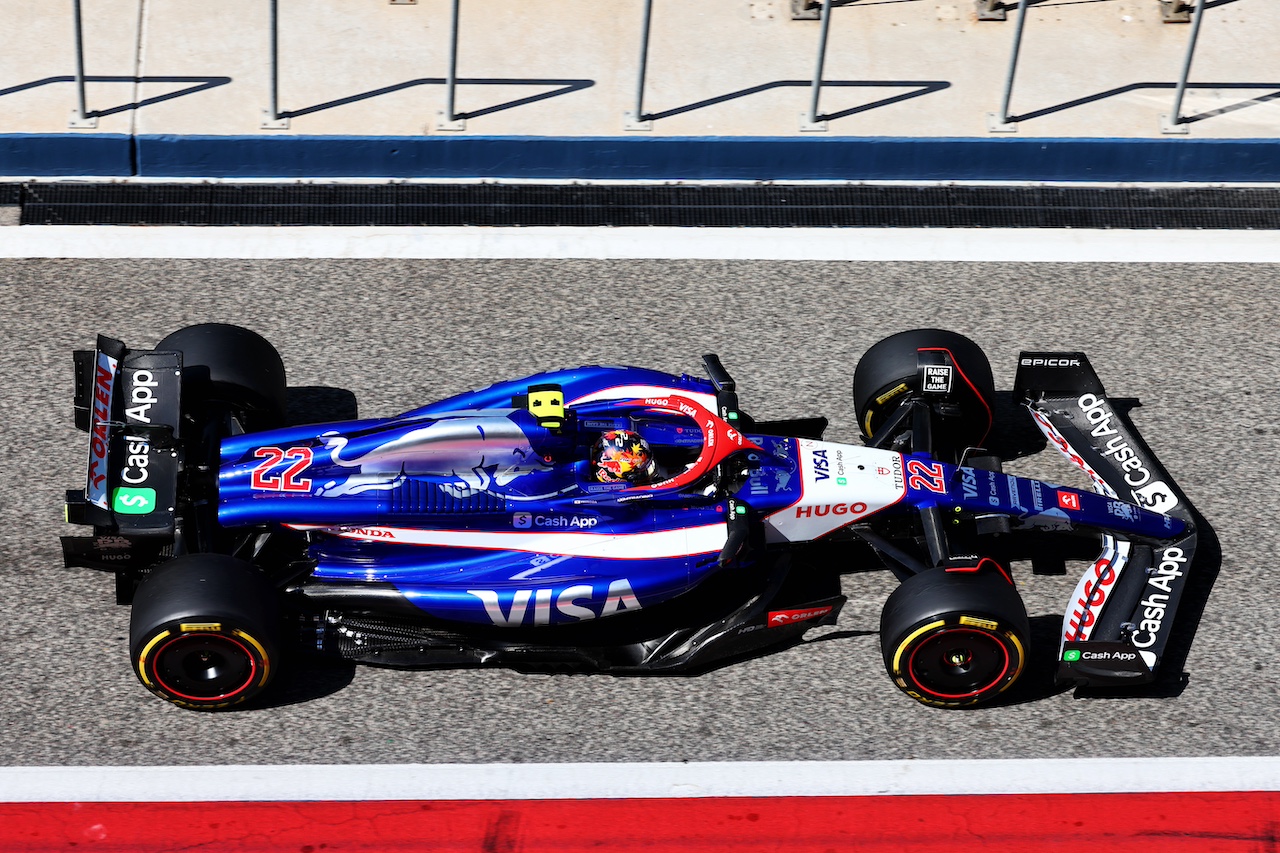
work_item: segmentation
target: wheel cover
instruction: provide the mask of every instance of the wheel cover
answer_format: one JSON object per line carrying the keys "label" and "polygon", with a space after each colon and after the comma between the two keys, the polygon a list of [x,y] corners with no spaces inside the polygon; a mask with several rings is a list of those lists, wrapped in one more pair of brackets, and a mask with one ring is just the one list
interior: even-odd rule
{"label": "wheel cover", "polygon": [[258,659],[247,644],[236,637],[219,633],[191,633],[174,636],[156,650],[152,666],[157,685],[168,694],[188,701],[204,703],[228,700],[242,694],[255,683],[259,669]]}
{"label": "wheel cover", "polygon": [[951,701],[975,699],[1001,687],[1014,666],[1009,649],[1002,636],[993,632],[970,627],[946,627],[922,638],[911,650],[903,672],[919,690],[933,698]]}

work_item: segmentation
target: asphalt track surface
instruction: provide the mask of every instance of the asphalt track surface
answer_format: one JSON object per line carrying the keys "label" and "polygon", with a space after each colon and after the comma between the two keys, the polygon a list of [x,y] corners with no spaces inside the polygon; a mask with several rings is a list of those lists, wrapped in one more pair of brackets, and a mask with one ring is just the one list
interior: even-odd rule
{"label": "asphalt track surface", "polygon": [[[1280,438],[1276,265],[847,262],[435,260],[405,261],[0,260],[0,379],[1,537],[0,664],[7,690],[0,708],[0,765],[278,764],[936,759],[1280,755],[1280,728],[1276,724],[1279,604],[1274,577]],[[187,712],[150,697],[131,673],[125,647],[129,610],[113,606],[110,576],[61,568],[62,494],[82,481],[85,438],[72,426],[70,351],[90,346],[99,331],[145,346],[181,325],[206,321],[243,322],[277,342],[298,392],[290,401],[296,418],[353,413],[352,393],[361,416],[381,416],[501,378],[575,363],[629,363],[673,371],[698,371],[700,353],[716,351],[738,380],[743,406],[758,417],[827,415],[830,439],[856,441],[849,382],[859,354],[883,335],[916,325],[953,327],[984,344],[1000,390],[1010,389],[1019,348],[1086,350],[1113,397],[1140,399],[1133,421],[1212,527],[1221,548],[1201,548],[1179,626],[1184,642],[1195,632],[1183,669],[1140,695],[1086,696],[1053,688],[1051,674],[1062,609],[1085,563],[1070,561],[1064,574],[1035,574],[1021,562],[1014,571],[1033,621],[1033,667],[1004,703],[974,711],[946,712],[920,706],[892,688],[881,663],[877,633],[880,607],[895,583],[885,571],[848,575],[840,625],[813,631],[802,645],[690,677],[520,674],[504,670],[405,671],[304,666],[284,676],[269,703],[218,715]],[[1010,466],[1016,472],[1076,484],[1066,462],[1047,450]],[[997,408],[1011,443],[1026,442],[1030,427],[1005,396]]]}

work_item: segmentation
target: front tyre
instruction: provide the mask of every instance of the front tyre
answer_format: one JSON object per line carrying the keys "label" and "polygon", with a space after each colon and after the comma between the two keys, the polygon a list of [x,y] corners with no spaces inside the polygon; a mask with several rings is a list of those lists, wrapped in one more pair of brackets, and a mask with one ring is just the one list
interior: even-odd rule
{"label": "front tyre", "polygon": [[1026,666],[1029,624],[1024,604],[1002,568],[985,559],[978,569],[958,567],[932,569],[910,577],[888,598],[881,617],[881,644],[886,668],[898,688],[925,705],[948,708],[974,706],[991,700],[1015,682]]}
{"label": "front tyre", "polygon": [[938,329],[915,329],[894,334],[880,341],[867,350],[855,368],[853,392],[859,427],[866,439],[871,439],[897,409],[904,399],[912,399],[920,394],[917,359],[919,349],[942,351],[949,355],[960,376],[956,397],[960,415],[949,424],[946,435],[935,436],[935,440],[958,445],[957,452],[968,446],[982,446],[992,426],[993,377],[988,358],[977,343],[956,332]]}
{"label": "front tyre", "polygon": [[147,690],[181,707],[202,710],[220,710],[243,703],[265,689],[278,670],[279,646],[278,594],[267,578],[247,563],[221,554],[200,554],[181,557],[164,564],[140,586],[134,599],[130,629],[130,646],[133,669]]}

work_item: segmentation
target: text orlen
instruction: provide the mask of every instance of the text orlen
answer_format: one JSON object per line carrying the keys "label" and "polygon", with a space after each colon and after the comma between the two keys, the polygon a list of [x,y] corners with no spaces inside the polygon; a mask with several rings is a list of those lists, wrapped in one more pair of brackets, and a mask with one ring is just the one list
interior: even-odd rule
{"label": "text orlen", "polygon": [[534,625],[551,624],[553,608],[555,613],[577,622],[606,617],[623,611],[643,609],[627,579],[619,579],[610,582],[600,604],[595,586],[588,584],[574,585],[558,591],[549,588],[514,591],[508,608],[505,612],[498,592],[494,590],[467,590],[468,594],[479,599],[492,623],[501,627],[519,627],[529,621]]}
{"label": "text orlen", "polygon": [[1164,550],[1161,560],[1148,579],[1147,584],[1163,592],[1148,592],[1147,597],[1139,603],[1142,617],[1132,638],[1132,642],[1135,647],[1144,649],[1153,646],[1161,628],[1172,596],[1175,579],[1183,577],[1187,557],[1181,548],[1171,547]]}
{"label": "text orlen", "polygon": [[773,611],[768,614],[767,626],[774,627],[811,620],[829,614],[834,608],[830,605],[806,609],[779,611]]}
{"label": "text orlen", "polygon": [[90,458],[88,476],[90,489],[94,502],[101,507],[106,505],[104,486],[106,475],[105,466],[109,442],[112,396],[117,360],[99,352],[95,372],[90,443]]}

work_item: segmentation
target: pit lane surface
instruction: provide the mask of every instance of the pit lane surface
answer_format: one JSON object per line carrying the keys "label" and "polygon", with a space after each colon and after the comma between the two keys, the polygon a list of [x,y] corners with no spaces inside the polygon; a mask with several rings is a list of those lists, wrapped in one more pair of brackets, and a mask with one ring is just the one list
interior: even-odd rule
{"label": "pit lane surface", "polygon": [[[0,542],[5,585],[0,653],[6,683],[0,761],[5,764],[128,764],[801,760],[1179,755],[1276,755],[1280,744],[1274,717],[1280,612],[1270,568],[1277,550],[1278,451],[1275,266],[683,261],[400,261],[2,260],[0,266],[4,369],[0,382],[6,534]],[[497,379],[575,363],[613,362],[695,373],[701,352],[715,351],[738,380],[744,408],[759,417],[828,415],[833,440],[856,441],[849,381],[859,355],[880,336],[911,326],[950,326],[982,342],[991,357],[998,389],[1009,389],[1019,348],[1087,351],[1112,396],[1141,399],[1132,417],[1152,448],[1212,525],[1222,549],[1205,548],[1196,563],[1202,582],[1188,593],[1186,619],[1216,573],[1184,670],[1144,696],[1082,698],[1052,689],[1050,673],[1060,615],[1083,564],[1069,562],[1066,575],[1033,575],[1023,563],[1014,569],[1033,621],[1036,666],[1005,704],[964,713],[927,709],[901,695],[883,674],[877,634],[880,605],[894,586],[887,572],[850,575],[840,625],[810,633],[810,643],[689,678],[525,675],[502,670],[419,671],[307,669],[285,679],[270,706],[217,715],[187,713],[152,698],[133,678],[125,650],[128,610],[113,606],[110,576],[60,568],[61,498],[83,477],[84,436],[72,427],[70,350],[90,346],[97,331],[147,346],[178,326],[203,321],[240,322],[260,330],[280,348],[294,385],[353,392],[362,416],[380,416]],[[1046,452],[1011,466],[1018,473],[1075,483],[1065,461]],[[293,400],[302,413],[348,398],[331,390],[314,390]],[[999,413],[1012,425],[1016,412],[1005,399]]]}

